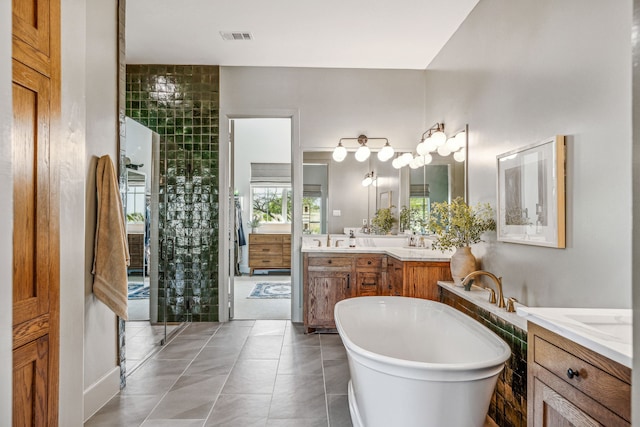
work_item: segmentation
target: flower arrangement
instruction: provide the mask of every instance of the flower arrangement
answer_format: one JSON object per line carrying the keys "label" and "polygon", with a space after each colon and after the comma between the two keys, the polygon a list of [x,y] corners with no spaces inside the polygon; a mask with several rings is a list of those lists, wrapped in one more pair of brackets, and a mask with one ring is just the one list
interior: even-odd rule
{"label": "flower arrangement", "polygon": [[375,216],[372,218],[371,223],[376,234],[388,234],[391,230],[395,222],[397,222],[397,217],[396,219],[392,212],[393,205],[389,208],[381,208],[377,210]]}
{"label": "flower arrangement", "polygon": [[428,228],[437,236],[432,244],[432,249],[439,249],[443,251],[469,246],[482,241],[481,236],[484,232],[497,229],[493,210],[489,204],[478,204],[474,207],[468,206],[460,196],[450,203],[446,202],[437,203],[433,203],[431,209],[431,215],[428,222]]}

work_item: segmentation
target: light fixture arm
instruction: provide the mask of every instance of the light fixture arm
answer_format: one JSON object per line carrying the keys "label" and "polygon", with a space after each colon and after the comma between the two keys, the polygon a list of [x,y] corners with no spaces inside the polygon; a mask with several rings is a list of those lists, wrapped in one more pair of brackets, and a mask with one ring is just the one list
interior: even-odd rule
{"label": "light fixture arm", "polygon": [[444,132],[445,127],[444,123],[437,122],[423,133],[421,137],[421,141],[423,141],[430,137],[432,134],[439,131]]}
{"label": "light fixture arm", "polygon": [[350,141],[348,140],[354,141],[354,140],[358,142],[358,144],[362,146],[367,144],[369,140],[381,140],[385,142],[385,143],[389,143],[388,138],[378,137],[367,137],[366,135],[362,134],[357,137],[358,138],[348,137],[340,138],[339,143],[341,143],[344,141]]}

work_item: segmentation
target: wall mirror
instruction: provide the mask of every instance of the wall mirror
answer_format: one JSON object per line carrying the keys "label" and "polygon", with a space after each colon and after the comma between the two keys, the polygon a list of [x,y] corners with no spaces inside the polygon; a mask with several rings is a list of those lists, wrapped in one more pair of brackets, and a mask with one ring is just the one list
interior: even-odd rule
{"label": "wall mirror", "polygon": [[[303,154],[303,234],[342,234],[353,228],[359,233],[363,226],[370,223],[378,209],[393,206],[393,212],[397,219],[404,206],[411,211],[411,222],[407,228],[417,233],[426,233],[424,226],[429,215],[431,204],[435,202],[449,201],[459,197],[466,199],[466,160],[458,161],[451,156],[442,156],[436,153],[432,153],[432,160],[429,164],[415,168],[407,166],[397,169],[393,167],[391,161],[382,162],[373,154],[364,162],[358,162],[351,156],[347,156],[343,162],[337,162],[332,159],[331,150],[306,151]],[[397,222],[392,231],[392,235],[408,231]],[[363,182],[368,174],[372,183],[364,187]]]}

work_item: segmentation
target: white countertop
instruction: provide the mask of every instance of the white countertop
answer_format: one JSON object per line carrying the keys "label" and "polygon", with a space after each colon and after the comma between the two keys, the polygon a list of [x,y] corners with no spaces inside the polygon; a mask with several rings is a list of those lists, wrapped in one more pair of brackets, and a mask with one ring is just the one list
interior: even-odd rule
{"label": "white countertop", "polygon": [[517,308],[517,313],[525,319],[558,334],[623,365],[632,368],[632,309],[567,308],[538,308],[521,306]]}
{"label": "white countertop", "polygon": [[389,255],[401,261],[449,261],[453,252],[444,252],[423,248],[386,247],[379,247],[359,246],[352,248],[346,246],[342,247],[318,247],[302,246],[302,253],[376,253]]}
{"label": "white countertop", "polygon": [[[453,282],[445,281],[438,281],[438,285],[446,289],[484,309],[519,328],[527,332],[527,324],[526,319],[523,318],[516,313],[511,312],[507,312],[505,308],[498,308],[496,304],[493,304],[488,301],[490,293],[487,289],[472,285],[470,291],[465,291],[463,287],[454,285]],[[517,308],[523,305],[514,303]]]}

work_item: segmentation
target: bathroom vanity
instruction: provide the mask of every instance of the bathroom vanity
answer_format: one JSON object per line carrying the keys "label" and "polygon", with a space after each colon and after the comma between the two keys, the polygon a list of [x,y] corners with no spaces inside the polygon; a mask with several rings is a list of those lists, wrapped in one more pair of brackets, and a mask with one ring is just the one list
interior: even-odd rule
{"label": "bathroom vanity", "polygon": [[518,308],[518,312],[528,319],[528,426],[588,425],[631,426],[631,310],[569,309],[539,308]]}
{"label": "bathroom vanity", "polygon": [[397,295],[437,300],[438,296],[437,281],[442,280],[451,280],[449,257],[429,250],[410,250],[402,248],[303,248],[303,320],[306,331],[310,332],[319,329],[335,329],[334,308],[336,303],[343,299],[360,296],[374,296]]}

